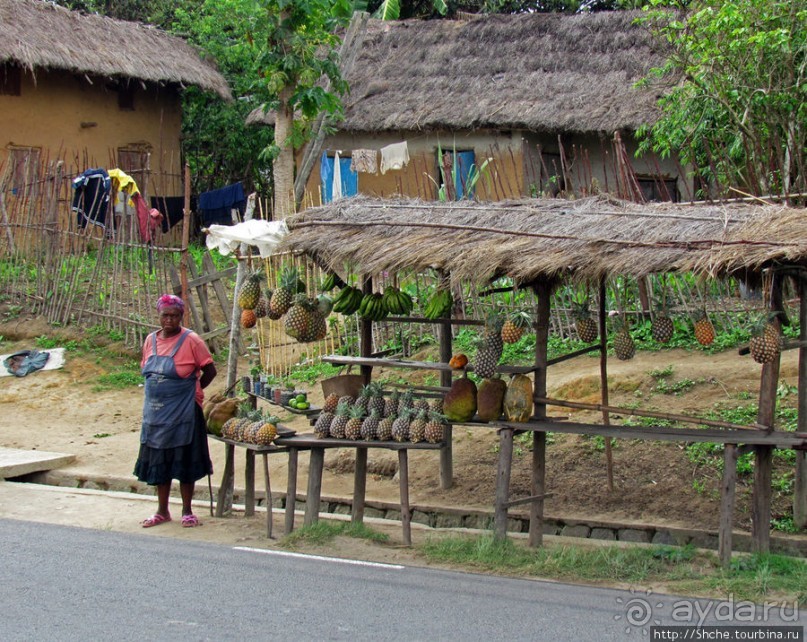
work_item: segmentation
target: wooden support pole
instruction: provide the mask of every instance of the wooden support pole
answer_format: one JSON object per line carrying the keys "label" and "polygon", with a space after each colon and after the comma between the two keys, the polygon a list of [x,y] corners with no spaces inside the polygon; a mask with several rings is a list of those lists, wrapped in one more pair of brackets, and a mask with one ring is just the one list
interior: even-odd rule
{"label": "wooden support pole", "polygon": [[[607,375],[607,322],[606,299],[606,283],[604,277],[600,279],[598,298],[598,316],[600,340],[600,375],[603,425],[610,426],[610,415],[607,409],[609,405],[609,397]],[[609,492],[614,490],[613,475],[613,459],[611,438],[605,437],[605,446],[607,482]]]}
{"label": "wooden support pole", "polygon": [[509,499],[509,491],[512,463],[514,430],[508,427],[504,427],[499,430],[499,452],[496,482],[494,513],[494,539],[501,540],[506,539],[507,515],[507,506]]}
{"label": "wooden support pole", "polygon": [[215,517],[222,517],[231,513],[232,509],[234,486],[234,470],[235,446],[229,443],[225,445],[225,466],[221,484],[218,491],[216,505]]}
{"label": "wooden support pole", "polygon": [[[444,490],[450,489],[453,484],[453,427],[447,424],[444,428],[444,436],[443,445],[440,450],[440,487]],[[441,363],[448,363],[452,355],[452,328],[450,319],[440,323],[438,327],[439,339],[440,359]],[[440,372],[440,387],[450,388],[452,384],[452,374],[450,370]]]}
{"label": "wooden support pole", "polygon": [[245,497],[244,502],[245,508],[244,513],[245,517],[250,517],[254,515],[255,503],[255,451],[248,449],[246,451],[245,474]]}
{"label": "wooden support pole", "polygon": [[[770,549],[770,527],[772,496],[772,468],[773,446],[756,446],[754,450],[755,454],[754,483],[752,501],[752,548],[753,552],[768,553]],[[780,363],[779,356],[771,362],[763,365],[759,393],[757,423],[765,427],[770,431],[774,430],[775,415]],[[782,277],[774,273],[771,285],[771,311],[778,311],[781,299]],[[775,318],[772,323],[779,327],[779,319]]]}
{"label": "wooden support pole", "polygon": [[354,478],[354,487],[351,517],[353,523],[362,523],[364,515],[366,490],[367,468],[368,448],[356,447]]}
{"label": "wooden support pole", "polygon": [[305,527],[318,522],[321,495],[322,478],[324,459],[324,448],[312,448],[310,455],[310,459],[308,475],[308,483],[304,521]]}
{"label": "wooden support pole", "polygon": [[[360,356],[363,358],[370,358],[372,354],[372,321],[368,319],[360,318]],[[365,295],[372,294],[373,288],[372,276],[362,276],[362,290]],[[370,383],[372,376],[372,366],[366,365],[360,365],[360,371],[365,385]]]}
{"label": "wooden support pole", "polygon": [[[190,166],[186,162],[184,170],[184,202],[180,264],[181,294],[182,301],[187,301],[188,291],[188,284],[187,269],[189,249],[190,219]],[[186,307],[183,323],[187,326],[189,312],[188,308]]]}
{"label": "wooden support pole", "polygon": [[[807,451],[796,450],[795,476],[793,494],[793,513],[794,525],[800,529],[807,529]],[[797,431],[801,433],[807,433],[807,346],[799,349],[798,378],[798,410]],[[800,320],[800,340],[807,345],[807,276],[803,275],[798,279],[798,285],[800,300],[799,316]]]}
{"label": "wooden support pole", "polygon": [[733,519],[735,503],[737,474],[736,467],[738,455],[738,449],[736,444],[724,444],[724,467],[722,479],[719,525],[719,557],[723,568],[727,569],[730,564],[732,552]]}
{"label": "wooden support pole", "polygon": [[[548,342],[551,307],[551,286],[546,280],[540,280],[534,287],[537,298],[535,364],[533,396],[534,396],[534,407],[533,418],[539,420],[547,419],[546,404],[541,402],[535,402],[535,398],[546,397],[547,391]],[[544,496],[546,492],[546,432],[533,433],[532,467],[531,476],[531,495],[539,499],[530,504],[529,545],[533,547],[541,546],[543,542],[544,514]],[[510,458],[512,461],[512,439],[510,445]],[[509,469],[507,481],[509,487]]]}
{"label": "wooden support pole", "polygon": [[399,479],[401,516],[403,544],[407,546],[411,546],[411,514],[409,502],[408,456],[408,452],[404,447],[398,451],[399,465]]}
{"label": "wooden support pole", "polygon": [[297,480],[298,458],[298,448],[290,448],[288,459],[288,470],[285,513],[284,533],[287,535],[293,531],[296,505]]}
{"label": "wooden support pole", "polygon": [[272,537],[273,515],[273,501],[268,461],[268,453],[262,453],[263,466],[265,490],[265,503],[266,511],[267,533],[267,537],[271,539]]}

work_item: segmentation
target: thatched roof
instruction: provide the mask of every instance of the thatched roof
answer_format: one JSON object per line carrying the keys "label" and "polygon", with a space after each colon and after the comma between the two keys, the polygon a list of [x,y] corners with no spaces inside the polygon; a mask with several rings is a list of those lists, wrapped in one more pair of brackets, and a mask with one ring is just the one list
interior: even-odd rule
{"label": "thatched roof", "polygon": [[[346,76],[351,92],[345,99],[345,121],[336,125],[340,130],[354,132],[491,129],[524,129],[543,132],[607,132],[631,130],[656,119],[656,91],[634,89],[634,84],[663,59],[645,28],[631,24],[640,12],[614,11],[575,15],[545,13],[477,16],[469,20],[447,20],[369,21],[368,30],[354,67]],[[247,122],[273,124],[275,114],[256,109]]]}
{"label": "thatched roof", "polygon": [[783,206],[744,203],[683,205],[666,203],[634,204],[603,196],[576,200],[530,199],[492,203],[457,202],[447,203],[353,197],[305,211],[287,219],[291,231],[283,245],[285,249],[304,252],[340,272],[347,263],[357,272],[370,274],[436,268],[447,269],[457,277],[481,284],[504,274],[526,284],[540,277],[568,277],[582,281],[617,275],[639,276],[670,271],[689,271],[709,275],[723,275],[778,264],[807,264],[807,211]]}
{"label": "thatched roof", "polygon": [[32,71],[39,69],[60,69],[76,73],[115,78],[136,79],[158,83],[174,83],[180,85],[194,85],[217,93],[228,100],[232,96],[225,78],[211,65],[201,59],[199,53],[181,38],[172,36],[154,27],[69,10],[41,0],[0,0],[0,63],[13,62]]}

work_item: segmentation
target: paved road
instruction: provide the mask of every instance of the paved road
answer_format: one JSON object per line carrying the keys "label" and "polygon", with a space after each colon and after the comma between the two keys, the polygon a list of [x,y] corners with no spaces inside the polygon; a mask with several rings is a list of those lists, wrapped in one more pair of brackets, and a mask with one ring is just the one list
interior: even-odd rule
{"label": "paved road", "polygon": [[644,638],[638,626],[626,628],[629,600],[637,598],[628,592],[406,567],[355,564],[199,543],[0,519],[0,605],[0,640],[95,640],[464,640],[619,640]]}

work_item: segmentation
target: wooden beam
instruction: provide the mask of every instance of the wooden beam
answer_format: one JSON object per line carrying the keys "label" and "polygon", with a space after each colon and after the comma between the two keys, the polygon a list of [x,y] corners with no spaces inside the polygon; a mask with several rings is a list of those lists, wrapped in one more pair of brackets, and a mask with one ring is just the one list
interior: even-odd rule
{"label": "wooden beam", "polygon": [[265,495],[267,538],[271,539],[273,535],[273,499],[272,495],[270,474],[268,462],[268,453],[262,453],[264,479],[265,491]]}
{"label": "wooden beam", "polygon": [[[357,357],[337,355],[326,355],[322,357],[322,361],[336,365],[380,367],[386,367],[408,369],[418,369],[450,372],[454,370],[445,362],[422,362],[405,360],[364,357]],[[534,372],[537,366],[497,366],[497,372],[508,374],[528,374]],[[473,368],[467,365],[466,370],[472,372]]]}
{"label": "wooden beam", "polygon": [[[369,359],[372,352],[372,320],[361,318],[359,322],[360,338],[360,354],[363,360]],[[372,364],[364,362],[360,366],[360,371],[366,385],[370,383],[372,376]],[[366,275],[362,278],[362,290],[365,296],[373,293],[373,283],[372,276]]]}
{"label": "wooden beam", "polygon": [[[440,451],[440,487],[444,490],[450,489],[453,485],[453,427],[449,424],[444,427],[444,435],[443,446]],[[439,324],[438,329],[441,362],[446,363],[451,360],[453,338],[450,320]],[[452,370],[441,370],[440,375],[441,388],[450,389],[452,382]],[[448,275],[442,276],[449,279]]]}
{"label": "wooden beam", "polygon": [[287,535],[293,531],[296,505],[297,471],[298,465],[298,448],[289,448],[286,499],[285,514],[284,533]]}
{"label": "wooden beam", "polygon": [[231,513],[232,509],[234,482],[234,470],[235,446],[231,444],[225,444],[225,466],[220,487],[217,495],[215,517],[222,517]]}
{"label": "wooden beam", "polygon": [[[570,401],[551,398],[545,398],[540,400],[548,405],[591,410],[600,410],[604,412],[649,417],[702,425],[726,428],[736,430],[745,430],[754,431],[768,428],[760,425],[747,426],[718,420],[703,419],[686,415],[626,408],[615,406]],[[610,425],[607,421],[603,425]]]}
{"label": "wooden beam", "polygon": [[409,502],[408,456],[408,452],[404,447],[398,451],[399,465],[399,486],[403,544],[407,546],[411,546],[411,512]]}
{"label": "wooden beam", "polygon": [[552,359],[547,359],[546,365],[548,366],[554,365],[589,353],[600,349],[599,343],[592,345]]}
{"label": "wooden beam", "polygon": [[[533,394],[533,418],[539,421],[547,419],[546,404],[540,401],[547,393],[548,342],[551,308],[551,286],[545,279],[535,283],[533,287],[537,298],[536,323],[535,372]],[[531,469],[531,496],[542,498],[530,503],[530,515],[528,543],[532,547],[542,546],[543,540],[544,512],[543,497],[546,491],[546,433],[534,433]]]}
{"label": "wooden beam", "polygon": [[351,521],[355,523],[362,523],[364,514],[366,490],[368,450],[366,448],[356,448],[354,476],[354,485],[353,500],[351,514]]}
{"label": "wooden beam", "polygon": [[[551,497],[555,494],[553,493],[544,493],[546,494],[535,495],[515,500],[511,500],[506,503],[508,508],[529,503],[533,503],[538,501],[542,501],[546,498]],[[543,433],[537,433],[538,436]]]}
{"label": "wooden beam", "polygon": [[730,565],[732,552],[733,518],[735,505],[738,449],[735,444],[724,444],[724,466],[721,487],[721,495],[719,525],[719,558],[724,569],[728,569]]}
{"label": "wooden beam", "polygon": [[319,518],[319,512],[321,496],[323,466],[324,462],[324,448],[312,448],[310,454],[310,459],[308,477],[308,485],[306,499],[306,505],[304,519],[304,525],[308,526],[317,522]]}
{"label": "wooden beam", "polygon": [[245,497],[244,502],[245,508],[244,513],[245,517],[250,517],[254,515],[255,503],[255,451],[250,450],[246,450],[245,473]]}

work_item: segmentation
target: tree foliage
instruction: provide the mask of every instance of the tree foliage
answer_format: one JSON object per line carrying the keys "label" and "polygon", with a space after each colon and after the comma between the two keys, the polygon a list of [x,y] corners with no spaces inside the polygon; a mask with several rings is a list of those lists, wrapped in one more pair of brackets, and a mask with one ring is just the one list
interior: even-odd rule
{"label": "tree foliage", "polygon": [[640,133],[645,137],[641,151],[651,150],[664,156],[678,154],[683,161],[692,164],[702,181],[721,193],[748,191],[757,194],[804,194],[807,190],[805,159],[805,135],[807,131],[807,5],[789,0],[694,0],[684,12],[670,12],[670,0],[653,0],[647,20],[671,52],[666,65],[654,71],[654,77],[681,80],[659,100],[663,115],[660,120]]}

